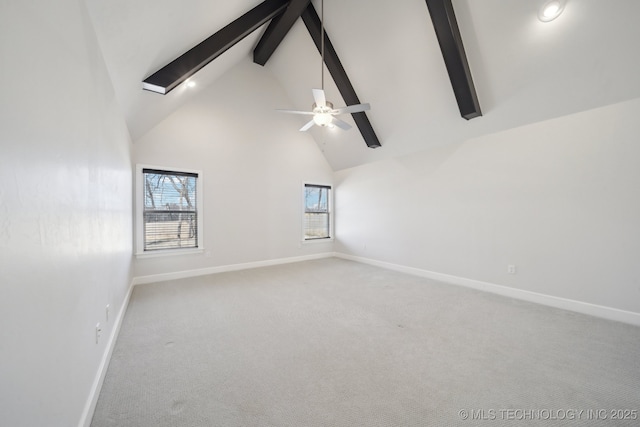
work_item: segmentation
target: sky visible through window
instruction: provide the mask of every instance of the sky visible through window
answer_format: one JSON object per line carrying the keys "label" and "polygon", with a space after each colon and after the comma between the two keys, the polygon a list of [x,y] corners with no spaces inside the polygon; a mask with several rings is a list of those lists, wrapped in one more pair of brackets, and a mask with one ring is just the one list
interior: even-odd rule
{"label": "sky visible through window", "polygon": [[305,186],[305,212],[328,212],[328,192],[329,188],[323,187],[309,186]]}
{"label": "sky visible through window", "polygon": [[144,176],[145,194],[145,210],[194,210],[196,205],[196,176],[185,176],[168,173],[157,173],[145,172]]}

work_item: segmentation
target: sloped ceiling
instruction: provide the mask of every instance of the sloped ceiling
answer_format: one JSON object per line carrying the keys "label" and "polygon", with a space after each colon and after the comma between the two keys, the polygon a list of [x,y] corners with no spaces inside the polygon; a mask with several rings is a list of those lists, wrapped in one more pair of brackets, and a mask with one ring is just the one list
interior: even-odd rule
{"label": "sloped ceiling", "polygon": [[[382,144],[379,149],[368,149],[356,127],[348,132],[315,128],[310,131],[335,171],[396,155],[406,154],[477,136],[640,97],[640,50],[636,45],[640,37],[640,27],[636,21],[640,13],[640,3],[636,0],[568,0],[564,13],[555,21],[543,24],[536,17],[543,0],[452,0],[484,116],[467,121],[461,118],[424,0],[325,0],[325,28],[360,99],[373,107],[367,114]],[[194,76],[197,86],[191,90],[181,86],[164,96],[144,91],[140,87],[143,79],[258,4],[261,0],[238,0],[230,3],[217,0],[110,0],[86,0],[115,90],[134,141],[220,76],[251,55],[264,28],[258,30],[208,65]],[[274,108],[311,109],[311,88],[320,87],[320,58],[303,23],[298,20],[263,70],[274,74],[291,101],[291,105],[274,105]],[[329,76],[325,75],[327,98],[337,106],[345,105]],[[275,111],[264,111],[275,120],[281,120]],[[251,102],[250,93],[238,94]],[[290,117],[282,123],[290,127]],[[313,1],[317,10],[320,1]],[[306,117],[300,117],[301,127]]]}

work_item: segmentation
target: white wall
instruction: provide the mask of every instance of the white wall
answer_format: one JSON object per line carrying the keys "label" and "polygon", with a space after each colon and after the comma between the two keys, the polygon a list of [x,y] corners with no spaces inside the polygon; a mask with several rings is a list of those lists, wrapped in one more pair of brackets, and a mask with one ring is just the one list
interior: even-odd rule
{"label": "white wall", "polygon": [[143,277],[284,258],[305,256],[332,251],[332,243],[301,244],[302,183],[306,181],[331,184],[333,173],[313,139],[297,130],[302,124],[299,117],[274,112],[275,108],[286,108],[291,104],[268,70],[252,63],[248,57],[133,144],[134,162],[164,167],[202,170],[204,178],[204,254],[140,259],[135,260],[135,277]]}
{"label": "white wall", "polygon": [[[336,251],[366,258],[628,311],[640,313],[640,277],[637,269],[640,256],[640,166],[639,122],[640,98],[630,101],[469,140],[458,144],[341,171],[335,174],[336,196]],[[507,275],[507,264],[517,265],[517,275]]]}
{"label": "white wall", "polygon": [[[63,0],[54,2],[6,1],[0,4],[0,235],[0,426],[78,426],[106,349],[107,338],[113,330],[113,321],[126,296],[130,281],[131,247],[131,195],[130,142],[123,120],[115,104],[113,91],[83,1]],[[98,345],[95,341],[95,326],[98,321],[103,324],[103,338]],[[106,321],[105,304],[112,305],[111,321]]]}

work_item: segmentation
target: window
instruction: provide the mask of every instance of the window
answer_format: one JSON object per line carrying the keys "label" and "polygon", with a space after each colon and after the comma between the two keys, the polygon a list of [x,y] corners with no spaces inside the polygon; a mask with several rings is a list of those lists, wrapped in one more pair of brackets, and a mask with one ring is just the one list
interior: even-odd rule
{"label": "window", "polygon": [[178,252],[186,252],[201,251],[202,247],[201,194],[201,173],[197,171],[173,170],[167,170],[158,168],[138,166],[137,209],[139,213],[136,218],[137,228],[137,254],[166,254]]}
{"label": "window", "polygon": [[331,239],[332,235],[331,204],[331,187],[326,185],[304,184],[304,213],[303,226],[304,240]]}

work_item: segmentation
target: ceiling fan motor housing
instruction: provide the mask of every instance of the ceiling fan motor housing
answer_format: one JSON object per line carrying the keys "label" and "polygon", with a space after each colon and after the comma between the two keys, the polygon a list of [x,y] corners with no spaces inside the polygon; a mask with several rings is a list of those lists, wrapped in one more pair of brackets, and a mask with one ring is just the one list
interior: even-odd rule
{"label": "ceiling fan motor housing", "polygon": [[313,103],[312,107],[312,111],[315,113],[329,113],[333,111],[333,105],[330,101],[326,101],[324,106],[319,106],[315,103]]}

